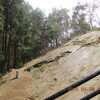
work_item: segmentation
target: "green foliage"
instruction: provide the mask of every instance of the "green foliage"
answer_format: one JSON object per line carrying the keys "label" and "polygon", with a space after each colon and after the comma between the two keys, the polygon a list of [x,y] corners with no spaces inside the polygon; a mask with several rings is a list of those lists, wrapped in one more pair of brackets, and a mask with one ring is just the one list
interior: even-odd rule
{"label": "green foliage", "polygon": [[84,32],[90,29],[90,27],[86,20],[86,16],[85,9],[86,9],[85,5],[78,4],[73,10],[73,12],[72,21],[69,15],[69,11],[66,9],[59,9],[53,8],[52,13],[49,14],[48,17],[46,16],[42,10],[38,8],[33,10],[31,6],[23,0],[0,0],[0,66],[0,72],[4,72],[4,73],[8,71],[12,68],[18,68],[22,67],[24,63],[28,62],[28,61],[41,55],[47,51],[53,48],[57,47],[64,42],[67,38],[68,34],[70,34],[69,30],[72,30],[73,33],[77,33]]}
{"label": "green foliage", "polygon": [[3,7],[4,6],[0,5],[0,30],[3,30],[4,21],[4,17],[2,13],[3,13]]}
{"label": "green foliage", "polygon": [[62,40],[66,37],[62,36],[65,34],[64,33],[68,34],[68,32],[70,24],[69,21],[70,23],[70,18],[68,14],[68,10],[67,9],[63,9],[57,10],[59,9],[54,8],[51,14],[49,14],[48,19],[48,31],[47,31],[49,35],[49,39],[52,43],[52,41],[56,41],[56,46],[57,46],[61,43],[58,41],[61,41],[62,43]]}
{"label": "green foliage", "polygon": [[81,5],[79,2],[78,4],[73,10],[73,14],[72,18],[71,25],[72,28],[74,33],[79,33],[83,32],[83,33],[89,30],[90,30],[90,26],[86,21],[86,15],[85,11],[86,9],[86,5]]}
{"label": "green foliage", "polygon": [[20,45],[18,48],[19,51],[27,51],[31,49],[29,46]]}
{"label": "green foliage", "polygon": [[3,52],[0,52],[0,61],[3,61],[5,58],[5,54],[4,56]]}

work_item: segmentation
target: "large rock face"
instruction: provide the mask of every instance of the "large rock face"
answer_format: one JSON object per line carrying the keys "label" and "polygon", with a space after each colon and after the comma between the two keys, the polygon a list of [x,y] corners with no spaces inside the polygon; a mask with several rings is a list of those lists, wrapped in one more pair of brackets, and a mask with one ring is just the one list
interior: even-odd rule
{"label": "large rock face", "polygon": [[[93,31],[95,32],[90,32],[81,36],[77,37],[73,39],[67,43],[56,49],[49,52],[44,56],[32,61],[27,64],[26,65],[25,69],[29,70],[33,67],[37,67],[31,70],[31,73],[35,79],[34,80],[32,84],[33,84],[33,94],[36,100],[42,100],[47,97],[60,90],[85,77],[98,70],[100,70],[100,31]],[[100,88],[100,76],[98,76],[90,81],[78,87],[78,91],[74,90],[58,98],[57,100],[78,100],[83,97],[92,92],[94,91],[90,89],[93,88],[96,90],[99,88]],[[93,100],[98,100],[100,99],[100,95],[99,95],[92,99]]]}
{"label": "large rock face", "polygon": [[[98,70],[100,70],[100,31],[93,31],[95,32],[90,32],[81,36],[74,38],[70,41],[66,43],[58,48],[48,52],[47,54],[34,60],[33,60],[26,64],[25,65],[22,69],[19,70],[24,71],[25,71],[30,74],[33,80],[32,85],[32,94],[35,100],[42,100],[49,96],[70,85],[80,80],[94,72]],[[93,92],[93,89],[96,90],[99,88],[100,88],[100,76],[97,76],[97,77],[78,87],[77,90],[70,91],[70,92],[56,99],[59,100],[81,100],[79,99]],[[92,99],[90,100],[100,100],[100,94]]]}

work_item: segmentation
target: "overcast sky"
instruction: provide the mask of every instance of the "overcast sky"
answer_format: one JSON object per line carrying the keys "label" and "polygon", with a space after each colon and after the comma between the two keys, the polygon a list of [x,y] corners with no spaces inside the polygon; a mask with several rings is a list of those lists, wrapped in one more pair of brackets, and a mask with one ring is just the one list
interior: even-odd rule
{"label": "overcast sky", "polygon": [[24,1],[28,1],[31,6],[32,4],[33,9],[38,8],[43,9],[41,10],[45,11],[46,14],[50,13],[52,10],[52,8],[56,7],[57,8],[66,8],[70,10],[70,8],[71,10],[73,6],[74,7],[77,3],[78,2],[86,3],[87,1],[87,3],[90,2],[95,1],[93,0],[26,0]]}

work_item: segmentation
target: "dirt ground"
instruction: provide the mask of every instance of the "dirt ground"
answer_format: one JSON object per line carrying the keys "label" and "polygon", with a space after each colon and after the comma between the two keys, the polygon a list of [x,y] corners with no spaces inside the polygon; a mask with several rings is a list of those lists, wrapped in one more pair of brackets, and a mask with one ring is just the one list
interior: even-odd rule
{"label": "dirt ground", "polygon": [[13,71],[9,73],[3,77],[4,82],[0,87],[0,100],[33,100],[29,98],[33,97],[32,96],[32,84],[33,80],[31,76],[30,77],[29,73],[22,70],[18,70],[19,74],[19,75],[18,79],[15,79],[16,75],[16,70],[11,70]]}

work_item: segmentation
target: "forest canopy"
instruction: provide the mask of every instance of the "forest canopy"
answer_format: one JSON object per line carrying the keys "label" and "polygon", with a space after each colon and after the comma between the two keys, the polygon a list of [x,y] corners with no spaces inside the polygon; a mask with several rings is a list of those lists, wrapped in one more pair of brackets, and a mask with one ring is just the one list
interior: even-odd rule
{"label": "forest canopy", "polygon": [[[72,15],[70,15],[70,11],[68,9],[64,8],[61,9],[53,8],[51,13],[47,16],[45,14],[40,8],[33,9],[32,6],[23,0],[0,0],[0,73],[5,73],[11,69],[14,68],[19,68],[23,66],[23,64],[24,64],[32,59],[40,56],[41,55],[42,55],[49,50],[50,50],[57,47],[65,42],[70,36],[79,34],[84,33],[85,33],[90,30],[97,28],[97,25],[99,28],[100,23],[99,16],[94,13],[99,9],[99,7],[96,3],[92,4],[84,4],[79,3],[73,8]],[[93,24],[96,23],[96,25]],[[96,15],[95,17],[93,16]]]}

